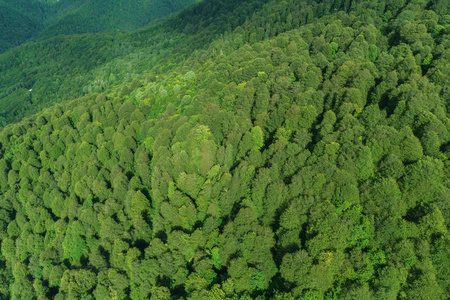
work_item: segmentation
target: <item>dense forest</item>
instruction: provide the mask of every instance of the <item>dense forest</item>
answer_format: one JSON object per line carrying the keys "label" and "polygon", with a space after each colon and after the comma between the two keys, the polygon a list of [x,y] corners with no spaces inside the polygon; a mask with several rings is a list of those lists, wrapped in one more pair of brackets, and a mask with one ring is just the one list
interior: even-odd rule
{"label": "dense forest", "polygon": [[0,54],[13,47],[28,41],[40,39],[40,40],[64,34],[69,35],[86,33],[135,30],[151,22],[180,10],[196,2],[196,0],[135,0],[131,1],[115,0],[97,0],[93,1],[85,0],[0,0]]}
{"label": "dense forest", "polygon": [[18,45],[38,34],[39,30],[42,29],[45,18],[45,13],[42,11],[45,6],[36,1],[22,0],[0,0],[0,53],[2,53],[8,49]]}
{"label": "dense forest", "polygon": [[450,291],[450,2],[446,0],[252,0],[204,0],[171,17],[129,33],[122,32],[61,36],[16,47],[0,55],[0,145],[0,298],[11,299],[358,299],[449,299]]}

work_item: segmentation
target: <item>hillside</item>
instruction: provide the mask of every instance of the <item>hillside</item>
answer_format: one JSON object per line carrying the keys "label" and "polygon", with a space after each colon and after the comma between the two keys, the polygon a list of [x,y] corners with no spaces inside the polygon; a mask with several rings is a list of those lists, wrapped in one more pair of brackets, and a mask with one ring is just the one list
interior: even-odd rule
{"label": "hillside", "polygon": [[43,11],[44,6],[36,1],[20,0],[1,0],[0,3],[0,53],[4,52],[8,49],[16,46],[36,36],[43,27],[43,23],[45,18],[45,14]]}
{"label": "hillside", "polygon": [[[31,43],[17,47],[0,56],[0,126],[15,122],[52,104],[81,96],[93,92],[101,92],[106,89],[115,90],[122,88],[125,82],[137,78],[146,80],[148,71],[158,65],[163,71],[153,71],[151,77],[160,72],[166,73],[194,51],[203,48],[227,31],[231,31],[244,23],[263,2],[250,3],[238,1],[226,1],[215,3],[208,2],[183,11],[178,16],[131,33],[110,33],[89,35],[61,36],[35,43]],[[261,18],[258,23],[264,22]]]}
{"label": "hillside", "polygon": [[82,33],[109,32],[110,31],[128,31],[135,30],[151,22],[178,11],[196,2],[193,0],[143,0],[125,1],[121,0],[97,1],[82,1],[78,0],[71,3],[64,8],[60,7],[57,15],[50,23],[39,35],[40,38],[47,38],[63,34],[68,35]]}
{"label": "hillside", "polygon": [[45,39],[60,35],[71,35],[75,34],[117,31],[132,31],[163,17],[176,12],[196,2],[196,0],[142,0],[134,1],[112,0],[98,0],[94,1],[82,0],[43,1],[37,0],[0,0],[0,46],[0,53],[28,41]]}
{"label": "hillside", "polygon": [[[450,7],[447,1],[306,1],[222,1],[206,0],[161,22],[130,33],[90,34],[56,38],[21,46],[0,56],[0,78],[4,127],[0,132],[0,233],[1,243],[0,298],[27,299],[447,299],[450,292],[450,114],[449,52],[450,30]],[[9,109],[18,108],[14,116],[8,116]]]}

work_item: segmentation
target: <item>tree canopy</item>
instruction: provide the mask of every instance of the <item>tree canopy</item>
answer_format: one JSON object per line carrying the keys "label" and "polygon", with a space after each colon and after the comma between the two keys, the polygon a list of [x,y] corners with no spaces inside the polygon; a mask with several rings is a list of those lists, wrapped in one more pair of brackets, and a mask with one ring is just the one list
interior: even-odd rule
{"label": "tree canopy", "polygon": [[449,66],[450,12],[446,1],[390,1],[288,0],[220,1],[206,0],[159,23],[134,32],[60,37],[21,46],[0,55],[0,105],[4,126],[0,131],[0,298],[32,299],[446,299],[450,293],[450,169]]}

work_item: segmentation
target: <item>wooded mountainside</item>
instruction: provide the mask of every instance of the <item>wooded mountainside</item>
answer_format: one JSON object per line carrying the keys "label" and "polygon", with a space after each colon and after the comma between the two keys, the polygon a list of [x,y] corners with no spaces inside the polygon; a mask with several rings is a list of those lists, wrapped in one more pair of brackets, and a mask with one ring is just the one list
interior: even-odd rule
{"label": "wooded mountainside", "polygon": [[223,1],[205,0],[171,17],[130,33],[109,33],[61,36],[16,47],[0,55],[0,112],[4,127],[0,132],[0,297],[15,299],[427,299],[448,299],[450,292],[450,80],[450,2],[443,0],[285,0]]}
{"label": "wooded mountainside", "polygon": [[135,30],[151,22],[180,10],[196,2],[195,0],[135,0],[131,1],[115,0],[97,0],[93,1],[83,0],[0,0],[0,53],[28,41],[45,39],[60,35],[71,35],[75,34],[114,31],[128,31]]}

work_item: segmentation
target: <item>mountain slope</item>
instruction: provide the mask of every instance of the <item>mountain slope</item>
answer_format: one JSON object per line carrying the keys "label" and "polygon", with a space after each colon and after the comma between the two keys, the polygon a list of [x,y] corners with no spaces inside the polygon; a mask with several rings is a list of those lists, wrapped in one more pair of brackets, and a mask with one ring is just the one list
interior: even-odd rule
{"label": "mountain slope", "polygon": [[25,0],[14,1],[10,0],[2,0],[0,3],[0,53],[4,52],[8,49],[16,46],[24,42],[33,37],[37,36],[38,32],[43,28],[43,22],[45,18],[45,14],[43,10],[45,6],[37,2]]}
{"label": "mountain slope", "polygon": [[128,1],[116,0],[111,1],[79,1],[71,4],[70,9],[64,10],[62,15],[56,18],[39,34],[40,38],[47,38],[61,34],[67,35],[81,33],[115,31],[119,30],[124,31],[135,30],[153,21],[170,14],[178,11],[194,3],[194,0],[173,0],[169,1],[151,0]]}
{"label": "mountain slope", "polygon": [[55,1],[21,0],[0,0],[0,25],[2,29],[0,33],[0,54],[8,49],[31,40],[41,40],[63,34],[68,35],[87,33],[117,31],[128,31],[135,30],[158,19],[180,10],[194,3],[196,0],[175,0],[167,1],[155,0],[121,1],[117,0],[108,1],[67,0]]}
{"label": "mountain slope", "polygon": [[[89,35],[61,36],[41,42],[24,45],[0,56],[0,126],[16,121],[49,105],[89,93],[102,91],[107,87],[114,89],[120,88],[124,80],[146,73],[157,64],[167,70],[197,49],[203,48],[227,30],[232,30],[243,23],[264,1],[249,3],[236,1],[214,3],[208,2],[180,13],[179,17],[172,18],[160,23],[129,34],[113,33]],[[229,23],[229,18],[234,21]]]}
{"label": "mountain slope", "polygon": [[[55,65],[62,64],[69,55],[57,49],[69,49],[80,56],[70,64],[86,68],[93,80],[116,76],[102,91],[89,92],[80,98],[59,103],[17,123],[8,125],[0,133],[0,196],[1,278],[0,292],[4,298],[81,299],[445,299],[450,292],[449,254],[450,144],[448,43],[450,31],[446,16],[432,10],[443,3],[418,1],[398,6],[399,1],[317,2],[297,1],[226,2],[206,1],[158,26],[150,27],[131,34],[87,35],[71,40],[63,38],[53,40]],[[26,66],[20,56],[10,56],[11,66]],[[220,25],[231,15],[240,17],[228,28]],[[77,90],[69,86],[64,97]],[[23,45],[21,54],[32,56]],[[48,49],[49,41],[38,45]],[[92,51],[102,45],[106,51]],[[97,55],[108,58],[99,63]]]}

